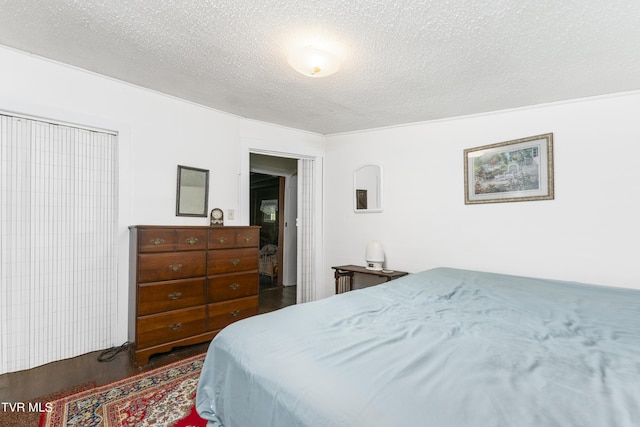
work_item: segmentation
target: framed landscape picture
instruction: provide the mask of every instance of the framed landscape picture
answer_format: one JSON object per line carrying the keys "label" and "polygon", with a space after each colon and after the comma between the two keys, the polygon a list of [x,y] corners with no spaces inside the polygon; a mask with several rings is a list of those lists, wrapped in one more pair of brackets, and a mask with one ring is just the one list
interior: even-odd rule
{"label": "framed landscape picture", "polygon": [[550,200],[554,198],[553,163],[553,134],[549,133],[464,150],[465,204],[474,204],[540,200]]}

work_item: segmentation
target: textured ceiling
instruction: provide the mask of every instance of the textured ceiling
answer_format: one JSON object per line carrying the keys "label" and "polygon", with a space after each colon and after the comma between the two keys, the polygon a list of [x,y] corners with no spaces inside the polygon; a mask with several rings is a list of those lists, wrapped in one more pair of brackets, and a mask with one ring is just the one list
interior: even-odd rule
{"label": "textured ceiling", "polygon": [[[168,1],[146,0],[0,0],[0,44],[66,63],[245,117],[325,134],[357,130],[464,115],[596,95],[640,89],[640,1],[634,0],[429,0],[180,0]],[[294,47],[321,41],[344,59],[341,69],[336,75],[317,79],[305,77],[288,67],[286,53]]]}

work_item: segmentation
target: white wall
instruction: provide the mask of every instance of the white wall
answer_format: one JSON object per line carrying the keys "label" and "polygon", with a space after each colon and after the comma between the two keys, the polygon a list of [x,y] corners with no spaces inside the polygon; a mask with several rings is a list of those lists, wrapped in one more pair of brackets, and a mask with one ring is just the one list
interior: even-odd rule
{"label": "white wall", "polygon": [[[366,242],[379,239],[385,247],[388,268],[415,272],[438,266],[454,267],[636,288],[640,289],[639,253],[640,219],[640,92],[441,121],[331,136],[325,139],[325,223],[325,294],[333,293],[332,265],[363,264]],[[463,149],[541,134],[554,133],[555,200],[547,201],[469,205],[464,204]],[[381,163],[384,168],[384,212],[376,214],[355,214],[352,209],[352,170],[365,162]]]}
{"label": "white wall", "polygon": [[[333,294],[332,265],[351,263],[362,264],[366,243],[373,238],[383,241],[389,267],[413,272],[440,265],[640,288],[639,275],[634,264],[638,261],[640,169],[637,165],[640,152],[640,94],[638,93],[434,122],[327,137],[236,117],[80,70],[0,47],[0,109],[120,131],[122,182],[120,232],[122,246],[128,241],[127,226],[131,224],[170,224],[207,225],[207,218],[175,217],[176,166],[180,164],[211,170],[209,208],[236,209],[236,220],[225,222],[243,224],[242,184],[248,174],[249,151],[276,155],[287,153],[318,158],[326,179],[318,187],[324,198],[324,249],[320,257],[324,289],[318,295]],[[552,201],[494,204],[465,206],[463,190],[463,149],[549,132],[554,132],[556,199]],[[352,197],[352,170],[366,162],[380,163],[384,168],[384,212],[377,214],[354,214]],[[123,249],[121,300],[123,328],[114,345],[126,340],[126,253]]]}
{"label": "white wall", "polygon": [[120,135],[121,213],[119,229],[121,242],[120,283],[119,293],[122,324],[113,343],[117,346],[127,339],[126,325],[128,275],[128,226],[133,224],[208,225],[208,218],[175,217],[176,180],[178,164],[210,170],[209,210],[213,207],[236,210],[235,221],[225,220],[225,224],[243,224],[240,197],[241,138],[251,138],[266,145],[289,144],[321,152],[323,145],[323,136],[244,119],[94,74],[32,56],[22,52],[0,47],[0,111],[13,112],[118,131]]}

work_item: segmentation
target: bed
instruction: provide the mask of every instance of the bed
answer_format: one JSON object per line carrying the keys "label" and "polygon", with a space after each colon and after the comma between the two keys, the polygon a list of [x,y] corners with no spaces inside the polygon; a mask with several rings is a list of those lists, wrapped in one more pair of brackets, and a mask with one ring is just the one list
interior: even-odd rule
{"label": "bed", "polygon": [[444,268],[439,268],[409,275],[387,283],[272,312],[236,322],[219,333],[209,347],[198,386],[195,408],[210,426],[240,427],[335,426],[407,426],[466,427],[470,426],[547,427],[632,427],[640,426],[640,291]]}

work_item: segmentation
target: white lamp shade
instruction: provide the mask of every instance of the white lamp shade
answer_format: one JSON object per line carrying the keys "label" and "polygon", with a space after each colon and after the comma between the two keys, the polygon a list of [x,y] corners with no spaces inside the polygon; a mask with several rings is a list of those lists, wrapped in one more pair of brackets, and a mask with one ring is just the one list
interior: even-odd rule
{"label": "white lamp shade", "polygon": [[367,246],[365,253],[366,268],[370,270],[374,270],[378,271],[383,269],[384,255],[383,247],[379,241],[373,240]]}
{"label": "white lamp shade", "polygon": [[297,71],[306,76],[319,78],[328,76],[337,72],[340,67],[340,62],[336,56],[327,51],[310,46],[305,46],[293,50],[288,57],[288,63]]}

